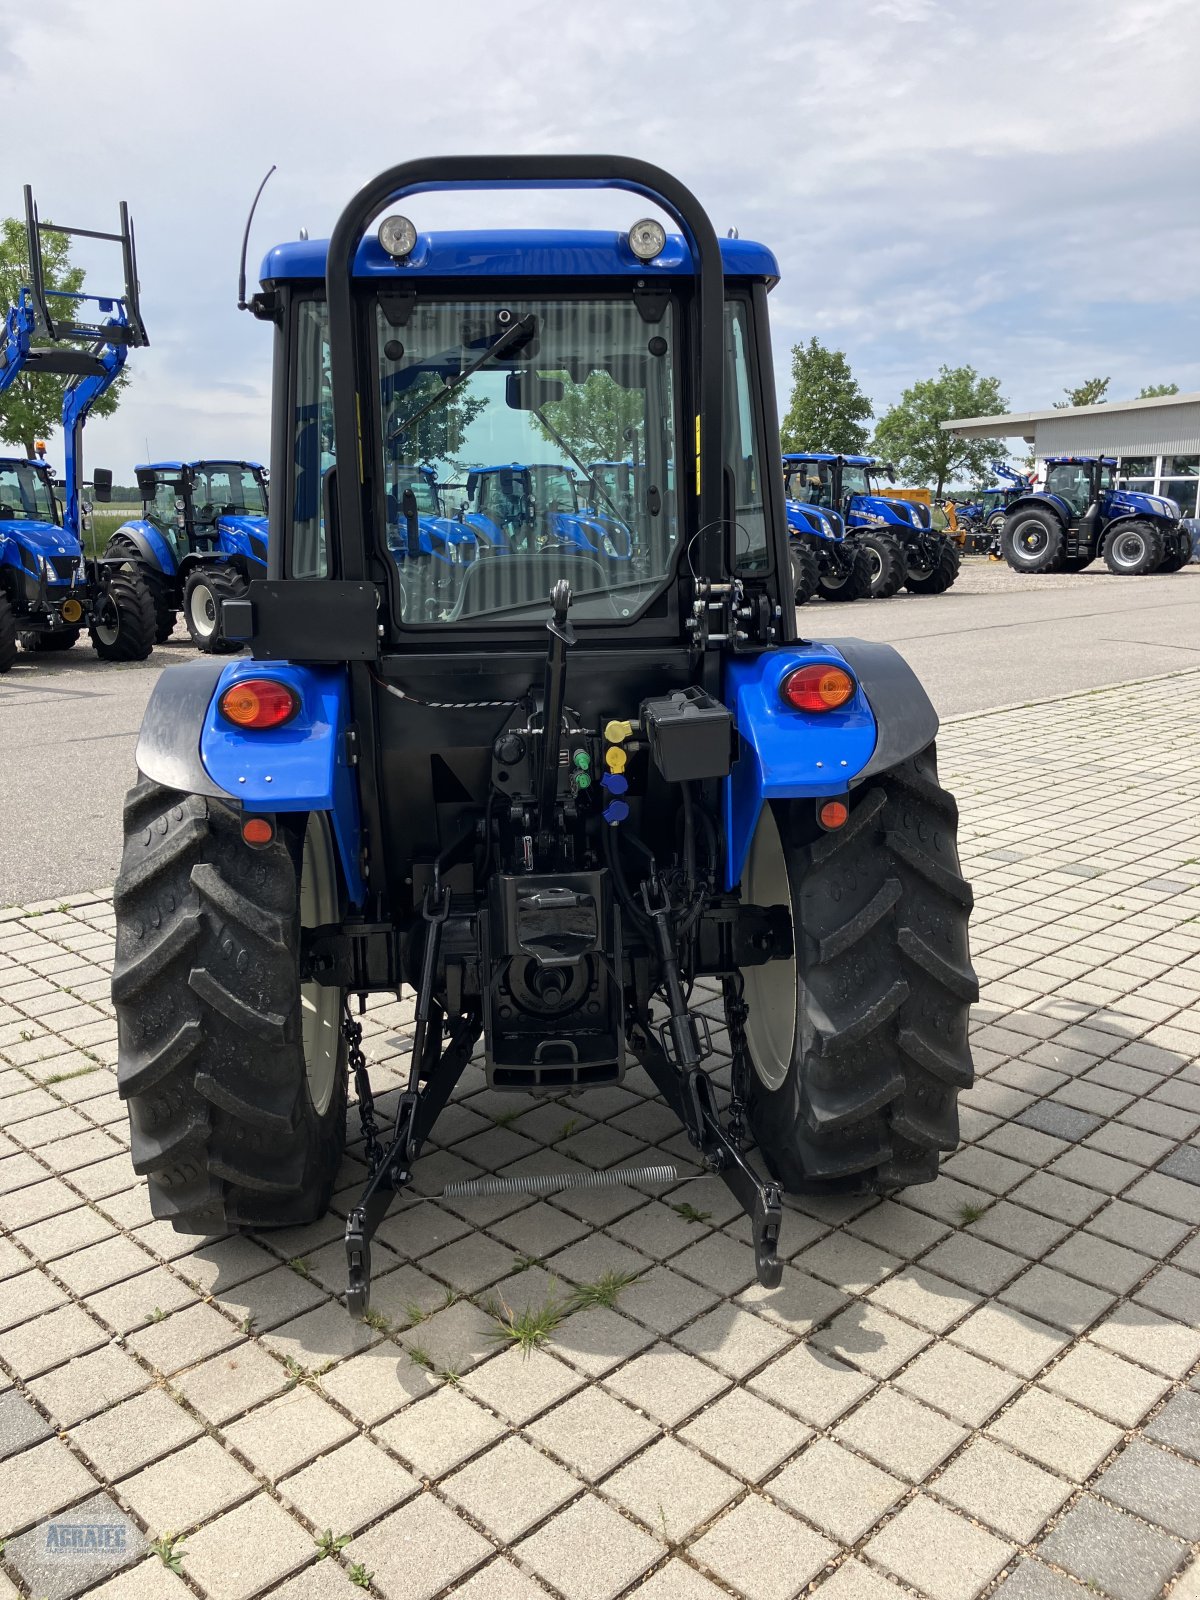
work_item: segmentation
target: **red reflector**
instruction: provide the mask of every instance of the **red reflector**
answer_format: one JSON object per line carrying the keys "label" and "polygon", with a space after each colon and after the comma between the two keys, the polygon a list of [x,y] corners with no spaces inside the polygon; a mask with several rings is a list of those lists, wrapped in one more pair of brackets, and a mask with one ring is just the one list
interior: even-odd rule
{"label": "red reflector", "polygon": [[274,838],[274,825],[265,817],[250,817],[244,820],[242,827],[242,836],[246,843],[257,846],[269,844]]}
{"label": "red reflector", "polygon": [[814,664],[799,668],[786,675],[780,682],[780,694],[785,703],[792,708],[819,712],[840,708],[853,697],[856,686],[855,681],[845,669],[829,664]]}
{"label": "red reflector", "polygon": [[286,684],[263,678],[248,678],[233,684],[222,693],[218,702],[219,709],[226,718],[242,729],[266,729],[278,727],[290,721],[299,711],[300,701],[296,692]]}
{"label": "red reflector", "polygon": [[818,810],[818,817],[821,824],[827,830],[836,830],[841,828],[849,818],[849,809],[846,803],[840,800],[829,800],[822,803]]}

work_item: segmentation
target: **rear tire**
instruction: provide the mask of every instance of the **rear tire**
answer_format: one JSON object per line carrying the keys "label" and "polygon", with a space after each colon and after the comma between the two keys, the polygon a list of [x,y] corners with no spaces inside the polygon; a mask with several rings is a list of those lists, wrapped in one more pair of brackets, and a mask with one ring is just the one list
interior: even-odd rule
{"label": "rear tire", "polygon": [[16,658],[18,639],[15,616],[9,601],[4,595],[0,594],[0,675],[10,670]]}
{"label": "rear tire", "polygon": [[1163,559],[1164,546],[1162,532],[1150,522],[1133,520],[1118,524],[1104,538],[1103,554],[1106,565],[1114,575],[1148,575],[1159,568]]}
{"label": "rear tire", "polygon": [[1051,508],[1036,507],[1017,512],[1006,518],[1001,537],[1001,553],[1012,570],[1029,574],[1039,574],[1056,570],[1061,561],[1065,533],[1061,520]]}
{"label": "rear tire", "polygon": [[795,603],[797,607],[806,604],[817,592],[819,577],[819,569],[815,554],[807,544],[793,539],[789,546],[792,577],[795,590]]}
{"label": "rear tire", "polygon": [[933,568],[927,571],[908,569],[905,585],[910,592],[916,594],[942,594],[953,585],[960,573],[961,557],[959,550],[950,541],[943,538]]}
{"label": "rear tire", "polygon": [[130,567],[112,571],[107,589],[97,596],[89,626],[90,640],[101,659],[112,661],[138,661],[146,659],[152,653],[155,631],[154,603],[144,579]]}
{"label": "rear tire", "polygon": [[869,598],[871,594],[871,564],[866,550],[848,540],[842,547],[850,556],[849,569],[845,577],[837,578],[818,572],[818,592],[824,600],[849,602]]}
{"label": "rear tire", "polygon": [[243,844],[236,814],[215,799],[179,794],[143,778],[125,799],[125,847],[114,895],[117,926],[112,990],[118,1025],[118,1088],[129,1106],[133,1170],[148,1177],[152,1212],[182,1232],[212,1234],[234,1228],[306,1224],[326,1213],[344,1147],[346,1114],[346,1051],[340,1028],[343,991],[299,982],[300,928],[339,921],[336,867],[329,828],[322,813],[309,814],[261,850]]}
{"label": "rear tire", "polygon": [[238,598],[245,594],[247,586],[238,573],[222,568],[202,568],[192,572],[185,585],[183,599],[184,618],[193,644],[204,653],[229,653],[242,647],[225,639],[220,630],[220,605],[225,598]]}
{"label": "rear tire", "polygon": [[759,818],[743,882],[743,894],[751,903],[775,905],[785,884],[795,937],[795,959],[743,970],[751,1076],[748,1109],[753,1131],[770,1172],[792,1194],[830,1187],[881,1192],[936,1178],[940,1153],[958,1145],[957,1094],[973,1082],[967,1020],[978,989],[969,954],[967,927],[973,896],[961,873],[956,846],[957,806],[937,780],[935,748],[928,750],[852,791],[850,819],[841,831],[824,834],[816,826],[811,801],[773,802]]}
{"label": "rear tire", "polygon": [[80,629],[75,628],[41,632],[30,630],[23,630],[18,635],[20,645],[23,650],[30,653],[60,652],[73,648],[80,636]]}
{"label": "rear tire", "polygon": [[870,591],[872,598],[888,598],[894,596],[905,583],[906,569],[903,548],[891,535],[870,532],[854,534],[855,540],[866,553],[871,578]]}

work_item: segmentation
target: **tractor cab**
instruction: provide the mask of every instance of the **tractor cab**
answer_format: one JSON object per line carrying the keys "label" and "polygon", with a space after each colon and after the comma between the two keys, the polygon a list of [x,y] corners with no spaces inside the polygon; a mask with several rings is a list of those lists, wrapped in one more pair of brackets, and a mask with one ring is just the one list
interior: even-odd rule
{"label": "tractor cab", "polygon": [[178,611],[182,608],[192,640],[203,651],[227,649],[218,626],[219,602],[242,591],[253,575],[265,576],[267,562],[269,479],[268,470],[255,461],[206,459],[193,461],[164,461],[138,465],[135,470],[142,501],[142,517],[122,524],[110,538],[106,554],[123,559],[141,575],[153,598],[156,617],[156,642],[163,643],[173,633]]}
{"label": "tractor cab", "polygon": [[1052,571],[1079,572],[1101,556],[1113,574],[1133,576],[1178,571],[1190,558],[1190,537],[1181,524],[1179,506],[1172,500],[1129,489],[1117,481],[1117,457],[1046,456],[1044,485],[1041,490],[1023,489],[1008,504],[1000,537],[1001,553],[1013,570],[1034,574]]}

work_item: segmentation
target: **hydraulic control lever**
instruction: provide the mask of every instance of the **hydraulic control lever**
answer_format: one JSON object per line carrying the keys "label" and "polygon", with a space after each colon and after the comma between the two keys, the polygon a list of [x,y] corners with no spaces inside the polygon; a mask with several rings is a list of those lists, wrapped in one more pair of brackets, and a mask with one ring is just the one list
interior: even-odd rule
{"label": "hydraulic control lever", "polygon": [[543,724],[538,792],[538,830],[543,841],[553,835],[562,742],[562,716],[565,697],[567,649],[575,643],[575,631],[566,618],[572,597],[570,585],[566,579],[559,579],[553,586],[550,597],[553,615],[546,625],[550,636],[545,673],[543,701]]}

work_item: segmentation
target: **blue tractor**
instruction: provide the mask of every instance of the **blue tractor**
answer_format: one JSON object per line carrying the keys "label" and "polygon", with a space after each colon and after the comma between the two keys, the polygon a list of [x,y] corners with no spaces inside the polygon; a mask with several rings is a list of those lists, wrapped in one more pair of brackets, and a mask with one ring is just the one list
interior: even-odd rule
{"label": "blue tractor", "polygon": [[252,576],[266,576],[268,491],[266,470],[254,461],[221,460],[169,461],[138,465],[135,472],[143,503],[141,518],[126,522],[112,534],[105,551],[106,557],[124,560],[142,575],[155,603],[157,644],[169,639],[181,609],[193,643],[204,652],[219,653],[235,647],[222,638],[218,623],[221,600],[243,594]]}
{"label": "blue tractor", "polygon": [[491,551],[526,551],[545,547],[547,543],[564,542],[607,560],[630,561],[634,555],[631,528],[609,495],[603,478],[586,478],[586,486],[594,491],[600,507],[580,503],[580,483],[572,466],[556,463],[525,465],[513,463],[474,469],[467,479],[468,506],[463,520],[478,533],[481,544]]}
{"label": "blue tractor", "polygon": [[[57,485],[43,461],[12,457],[0,459],[0,672],[8,671],[16,661],[18,643],[27,652],[60,652],[73,647],[85,626],[99,656],[114,661],[142,660],[154,645],[153,602],[139,575],[122,561],[107,558],[97,561],[86,557],[82,543],[91,508],[83,499],[82,431],[88,415],[123,370],[129,348],[148,343],[140,312],[132,229],[124,202],[120,208],[120,233],[108,234],[41,223],[29,185],[24,190],[31,282],[7,311],[0,354],[0,394],[24,377],[65,377],[61,411],[65,453],[64,482]],[[44,287],[42,234],[81,235],[118,243],[122,248],[125,290],[123,297],[62,294]],[[111,474],[97,469],[92,483],[97,500],[110,498]],[[54,490],[66,490],[61,506]]]}
{"label": "blue tractor", "polygon": [[[971,893],[958,864],[955,802],[937,778],[935,711],[907,664],[885,644],[800,638],[792,596],[766,301],[779,267],[763,245],[718,237],[695,197],[661,169],[622,157],[527,156],[419,159],[383,172],[348,203],[329,240],[279,245],[268,254],[251,308],[275,335],[269,576],[222,606],[225,633],[250,644],[249,659],[192,661],[160,675],[137,743],[138,781],[126,800],[112,989],[134,1168],[147,1177],[153,1212],[189,1234],[307,1224],[325,1213],[340,1175],[352,1077],[368,1175],[346,1224],[349,1310],[368,1309],[371,1239],[396,1196],[410,1188],[437,1117],[461,1079],[516,1097],[514,1110],[613,1085],[637,1062],[682,1124],[696,1165],[720,1175],[747,1216],[760,1282],[781,1282],[782,1191],[880,1193],[931,1180],[958,1139],[957,1094],[973,1080],[966,1024],[977,990],[966,939]],[[537,412],[546,372],[570,404],[611,384],[640,423],[635,571],[565,539],[532,536],[464,566],[452,611],[419,603],[441,580],[433,555],[393,550],[385,511],[392,457],[425,412],[439,482],[508,457],[548,459]],[[616,188],[672,216],[680,233],[647,216],[623,231],[420,232],[399,208],[427,190]],[[383,1130],[352,1001],[408,985],[416,998],[411,1054]],[[550,1194],[577,1184],[673,1183],[674,1165],[551,1172],[520,1162],[442,1193]],[[413,411],[397,419],[381,397],[390,376],[437,361],[438,384],[412,384]],[[329,466],[305,419],[330,409]],[[710,1018],[723,1006],[729,1050],[716,1051]]]}
{"label": "blue tractor", "polygon": [[1173,500],[1132,490],[1117,483],[1117,458],[1085,456],[1047,456],[1044,489],[1019,495],[1007,508],[1001,539],[1002,555],[1013,570],[1026,573],[1079,572],[1101,556],[1111,572],[1119,576],[1177,572],[1190,559],[1190,539],[1181,522],[1179,507]]}
{"label": "blue tractor", "polygon": [[872,566],[869,551],[855,540],[846,538],[845,522],[840,513],[816,501],[803,498],[810,492],[806,480],[800,483],[798,474],[785,472],[785,509],[789,534],[789,551],[796,606],[802,605],[816,595],[831,601],[851,601],[871,597]]}
{"label": "blue tractor", "polygon": [[959,574],[960,558],[957,547],[932,525],[931,511],[927,505],[889,496],[883,490],[895,481],[895,469],[873,457],[822,452],[803,452],[784,455],[785,470],[791,482],[805,485],[810,503],[838,512],[844,520],[847,535],[867,549],[870,565],[870,594],[876,598],[888,598],[904,587],[916,594],[939,594],[950,588]]}

